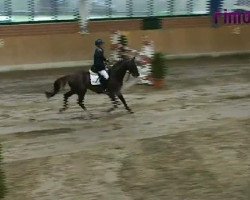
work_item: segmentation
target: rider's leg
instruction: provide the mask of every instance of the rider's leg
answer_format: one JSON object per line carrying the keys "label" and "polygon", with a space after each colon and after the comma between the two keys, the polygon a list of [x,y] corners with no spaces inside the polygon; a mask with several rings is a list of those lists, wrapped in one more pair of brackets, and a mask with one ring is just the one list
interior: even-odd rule
{"label": "rider's leg", "polygon": [[99,74],[102,76],[107,80],[109,79],[109,76],[106,70],[101,70],[103,71],[99,71]]}
{"label": "rider's leg", "polygon": [[109,76],[106,70],[101,70],[103,71],[99,71],[99,73],[101,77],[101,81],[100,81],[104,90],[106,90],[107,89]]}

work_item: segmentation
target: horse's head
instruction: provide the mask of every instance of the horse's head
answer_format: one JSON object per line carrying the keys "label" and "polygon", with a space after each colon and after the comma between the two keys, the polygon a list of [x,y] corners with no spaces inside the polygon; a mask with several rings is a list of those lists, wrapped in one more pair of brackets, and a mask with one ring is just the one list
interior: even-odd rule
{"label": "horse's head", "polygon": [[139,74],[135,59],[135,57],[133,58],[130,60],[129,59],[128,66],[128,70],[131,75],[136,78],[139,77],[140,74]]}

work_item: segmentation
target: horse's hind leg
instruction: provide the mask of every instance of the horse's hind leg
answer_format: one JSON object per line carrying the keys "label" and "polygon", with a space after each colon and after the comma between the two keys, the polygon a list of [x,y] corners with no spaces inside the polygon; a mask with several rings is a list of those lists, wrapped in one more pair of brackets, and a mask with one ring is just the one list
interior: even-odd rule
{"label": "horse's hind leg", "polygon": [[126,102],[126,101],[121,93],[119,92],[117,95],[120,100],[121,100],[124,105],[125,109],[131,113],[133,113],[133,111],[132,111],[130,107],[129,109],[129,107]]}
{"label": "horse's hind leg", "polygon": [[84,94],[78,94],[79,98],[78,99],[78,103],[81,108],[85,111],[87,110],[84,104]]}
{"label": "horse's hind leg", "polygon": [[89,116],[92,116],[88,111],[84,104],[84,98],[87,90],[86,89],[82,91],[84,92],[82,92],[78,93],[78,103],[81,108],[86,112],[87,112]]}
{"label": "horse's hind leg", "polygon": [[64,103],[63,108],[62,108],[58,111],[62,112],[68,109],[68,98],[74,94],[74,92],[70,91],[64,94]]}

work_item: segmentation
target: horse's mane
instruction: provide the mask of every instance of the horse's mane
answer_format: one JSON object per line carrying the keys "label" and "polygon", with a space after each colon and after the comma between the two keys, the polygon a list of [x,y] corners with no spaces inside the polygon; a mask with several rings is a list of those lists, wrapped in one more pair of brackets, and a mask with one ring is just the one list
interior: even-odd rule
{"label": "horse's mane", "polygon": [[127,63],[131,61],[128,59],[124,59],[126,60],[121,60],[115,63],[111,68],[111,69],[116,71],[116,69],[117,71],[120,67],[125,66],[123,65]]}

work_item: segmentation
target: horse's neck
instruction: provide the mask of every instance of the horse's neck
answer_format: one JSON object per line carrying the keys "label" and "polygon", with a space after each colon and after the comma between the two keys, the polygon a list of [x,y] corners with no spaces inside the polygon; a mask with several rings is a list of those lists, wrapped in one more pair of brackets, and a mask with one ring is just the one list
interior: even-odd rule
{"label": "horse's neck", "polygon": [[125,76],[127,69],[126,64],[127,66],[127,63],[123,63],[123,64],[119,66],[117,70],[116,70],[114,74],[117,80],[122,82]]}

